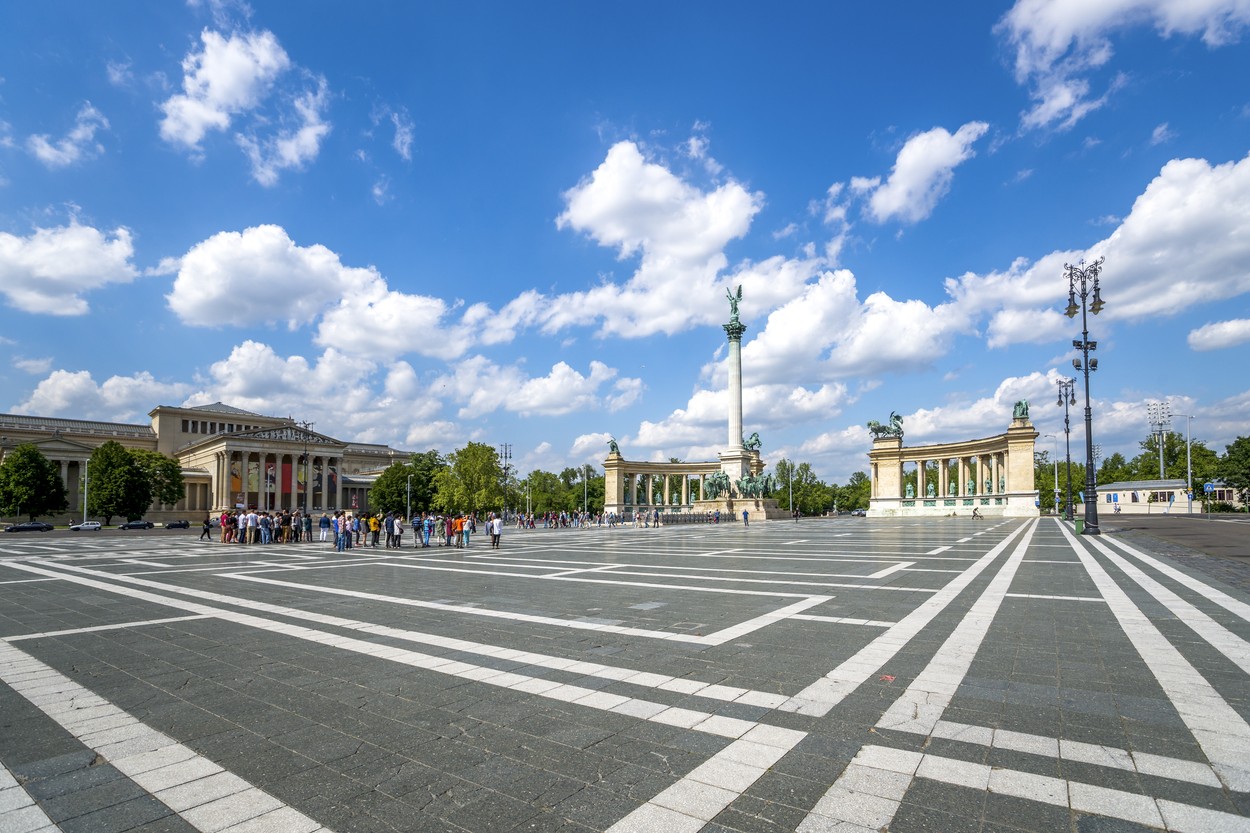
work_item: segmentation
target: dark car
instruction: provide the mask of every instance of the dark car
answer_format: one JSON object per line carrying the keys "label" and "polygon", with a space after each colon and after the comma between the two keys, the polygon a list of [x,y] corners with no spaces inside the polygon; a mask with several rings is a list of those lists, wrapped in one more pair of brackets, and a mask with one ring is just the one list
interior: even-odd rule
{"label": "dark car", "polygon": [[178,521],[168,522],[163,526],[167,529],[190,529],[190,522],[186,520],[176,520]]}
{"label": "dark car", "polygon": [[13,524],[6,527],[4,531],[9,532],[41,531],[46,532],[54,529],[53,525],[44,522],[34,521]]}
{"label": "dark car", "polygon": [[866,510],[862,509],[855,509],[850,512],[852,517],[866,517]]}
{"label": "dark car", "polygon": [[151,529],[155,526],[152,522],[141,520],[133,520],[122,523],[116,528],[120,530],[141,529]]}

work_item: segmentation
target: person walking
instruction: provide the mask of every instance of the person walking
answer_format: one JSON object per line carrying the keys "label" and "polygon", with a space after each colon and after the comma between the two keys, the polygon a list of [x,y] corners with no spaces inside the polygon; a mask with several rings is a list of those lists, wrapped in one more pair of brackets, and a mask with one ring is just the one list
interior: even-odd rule
{"label": "person walking", "polygon": [[749,526],[749,516],[748,512],[745,508],[742,513],[744,527]]}
{"label": "person walking", "polygon": [[207,515],[202,522],[202,531],[199,540],[203,540],[207,539],[210,543],[212,542],[211,529],[211,520]]}

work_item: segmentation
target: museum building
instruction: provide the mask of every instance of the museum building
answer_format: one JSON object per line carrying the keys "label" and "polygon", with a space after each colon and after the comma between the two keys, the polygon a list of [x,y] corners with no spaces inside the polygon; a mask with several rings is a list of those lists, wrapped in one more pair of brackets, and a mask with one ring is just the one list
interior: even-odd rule
{"label": "museum building", "polygon": [[160,452],[181,462],[185,485],[185,497],[174,506],[154,503],[145,517],[157,523],[181,519],[193,520],[239,506],[261,510],[362,511],[369,509],[368,492],[380,472],[394,462],[405,462],[411,454],[385,445],[348,442],[321,434],[291,418],[260,415],[218,402],[199,406],[158,406],[149,413],[150,424],[118,423],[7,414],[0,414],[0,461],[20,444],[34,444],[44,456],[58,466],[68,494],[69,509],[64,515],[50,518],[54,523],[83,518],[84,487],[90,492],[86,466],[94,449],[112,439],[126,447]]}

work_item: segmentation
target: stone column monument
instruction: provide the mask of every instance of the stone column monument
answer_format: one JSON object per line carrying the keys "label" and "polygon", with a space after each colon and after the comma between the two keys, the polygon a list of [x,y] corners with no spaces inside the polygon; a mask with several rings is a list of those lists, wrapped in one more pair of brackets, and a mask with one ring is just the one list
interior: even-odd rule
{"label": "stone column monument", "polygon": [[[739,319],[738,305],[742,298],[742,289],[740,285],[735,293],[727,290],[731,314],[730,321],[723,326],[728,338],[728,429],[727,446],[719,456],[722,471],[728,476],[731,484],[751,474],[752,454],[744,447],[743,428],[741,339],[747,328]],[[738,496],[736,486],[732,486],[734,496]]]}

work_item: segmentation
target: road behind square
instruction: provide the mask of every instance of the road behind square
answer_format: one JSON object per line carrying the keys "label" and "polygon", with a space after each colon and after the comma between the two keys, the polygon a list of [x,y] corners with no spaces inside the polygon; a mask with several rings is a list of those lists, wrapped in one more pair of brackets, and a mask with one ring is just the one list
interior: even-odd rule
{"label": "road behind square", "polygon": [[787,523],[505,531],[502,548],[356,549],[341,554],[324,544],[228,546],[173,532],[4,536],[0,560],[0,831],[521,831],[1071,831],[1250,831],[1250,598],[1236,562],[1212,572],[1141,535],[1080,538],[1054,519],[885,521],[845,518]]}

